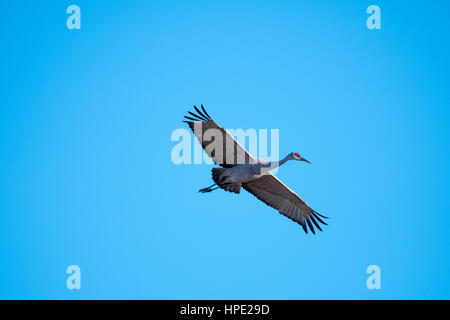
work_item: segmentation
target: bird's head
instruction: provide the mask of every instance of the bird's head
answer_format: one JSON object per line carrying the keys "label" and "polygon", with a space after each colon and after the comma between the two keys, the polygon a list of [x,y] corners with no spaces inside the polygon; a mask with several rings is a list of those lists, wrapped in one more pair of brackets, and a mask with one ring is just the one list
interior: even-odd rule
{"label": "bird's head", "polygon": [[302,161],[306,162],[310,164],[310,162],[301,156],[300,155],[299,153],[295,152],[293,152],[292,155],[293,160]]}

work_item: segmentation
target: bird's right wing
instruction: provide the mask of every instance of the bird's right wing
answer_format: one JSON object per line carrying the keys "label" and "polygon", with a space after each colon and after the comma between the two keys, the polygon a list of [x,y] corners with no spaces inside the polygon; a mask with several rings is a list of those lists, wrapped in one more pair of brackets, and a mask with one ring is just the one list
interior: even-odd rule
{"label": "bird's right wing", "polygon": [[255,163],[256,159],[246,151],[244,147],[240,144],[224,129],[211,119],[202,104],[201,106],[202,111],[195,106],[194,107],[197,113],[189,112],[189,116],[184,117],[190,121],[182,121],[188,124],[204,150],[215,163],[227,168],[235,166],[236,164]]}
{"label": "bird's right wing", "polygon": [[243,184],[242,187],[266,204],[278,210],[282,214],[301,225],[306,233],[308,233],[307,224],[312,232],[315,233],[313,223],[321,232],[322,230],[318,222],[326,225],[326,223],[319,217],[326,218],[315,211],[304,202],[295,192],[290,189],[271,173],[269,173],[255,180]]}

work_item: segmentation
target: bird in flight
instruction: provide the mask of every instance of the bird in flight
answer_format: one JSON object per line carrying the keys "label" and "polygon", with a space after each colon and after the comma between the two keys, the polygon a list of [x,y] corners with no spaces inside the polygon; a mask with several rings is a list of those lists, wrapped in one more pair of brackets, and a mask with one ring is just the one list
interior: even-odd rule
{"label": "bird in flight", "polygon": [[283,215],[300,224],[305,232],[308,233],[308,228],[315,234],[314,225],[318,230],[322,231],[320,224],[328,225],[320,218],[327,218],[314,210],[309,206],[293,191],[284,184],[274,175],[269,171],[282,165],[290,160],[302,161],[307,163],[311,163],[296,152],[290,153],[280,161],[268,161],[256,158],[247,152],[244,147],[240,144],[224,129],[214,122],[201,104],[201,110],[194,105],[196,113],[188,111],[189,114],[184,122],[188,124],[204,150],[213,161],[223,168],[212,168],[212,177],[214,184],[198,191],[204,194],[220,188],[227,191],[239,194],[242,187],[267,205],[277,210]]}

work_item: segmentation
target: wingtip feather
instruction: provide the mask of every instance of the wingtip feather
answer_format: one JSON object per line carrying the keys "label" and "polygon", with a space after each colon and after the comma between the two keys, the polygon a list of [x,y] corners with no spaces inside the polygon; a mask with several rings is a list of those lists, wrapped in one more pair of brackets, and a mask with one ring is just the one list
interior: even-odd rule
{"label": "wingtip feather", "polygon": [[306,218],[307,223],[309,227],[313,234],[315,234],[315,231],[313,225],[312,226],[311,222],[309,218]]}
{"label": "wingtip feather", "polygon": [[209,120],[213,120],[212,119],[206,111],[203,105],[201,103],[201,107],[204,113],[208,118]]}
{"label": "wingtip feather", "polygon": [[310,218],[314,225],[321,231],[322,231],[321,227],[320,226],[316,221],[317,220],[315,220],[313,215],[310,215]]}
{"label": "wingtip feather", "polygon": [[308,234],[308,228],[307,230],[305,222],[301,223],[300,223],[305,233]]}

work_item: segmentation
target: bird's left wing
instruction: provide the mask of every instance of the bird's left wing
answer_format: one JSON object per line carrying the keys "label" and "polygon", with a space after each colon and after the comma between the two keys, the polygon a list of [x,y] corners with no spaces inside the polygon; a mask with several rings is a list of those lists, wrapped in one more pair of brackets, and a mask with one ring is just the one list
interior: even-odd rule
{"label": "bird's left wing", "polygon": [[301,225],[306,233],[308,233],[308,227],[315,235],[314,224],[321,232],[322,230],[319,223],[326,224],[321,218],[326,218],[315,211],[310,207],[294,192],[290,189],[271,173],[268,173],[260,178],[243,184],[242,185],[244,189],[252,194],[266,204],[278,210],[282,214]]}
{"label": "bird's left wing", "polygon": [[184,116],[188,121],[182,121],[188,124],[204,150],[215,163],[227,168],[232,167],[238,164],[252,163],[256,163],[256,158],[249,154],[241,144],[237,141],[224,129],[214,121],[212,119],[206,111],[202,104],[201,106],[201,110],[195,106],[193,107],[197,113],[189,112],[189,116]]}

